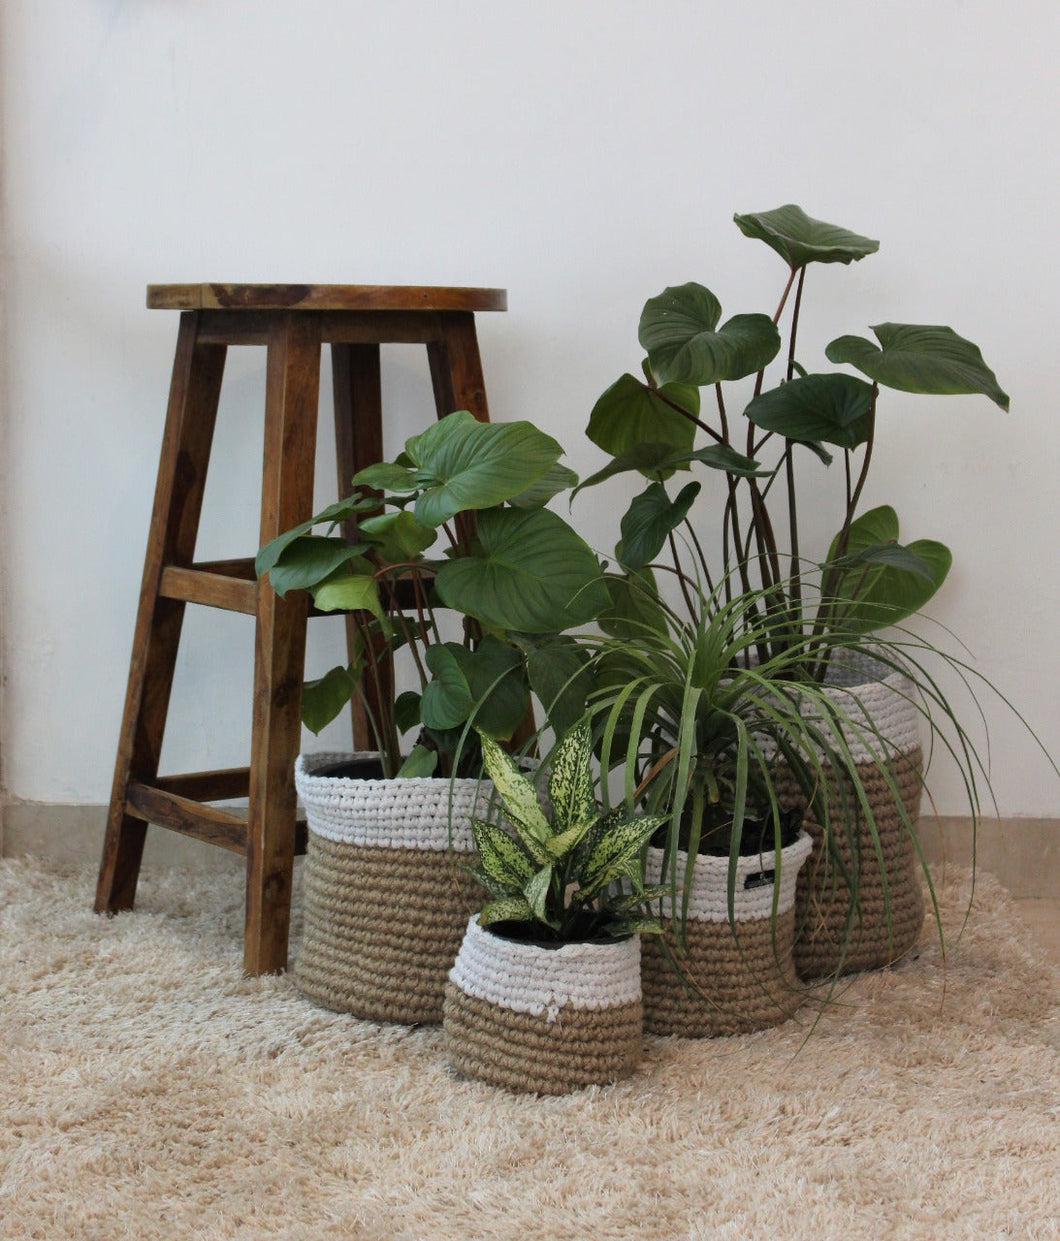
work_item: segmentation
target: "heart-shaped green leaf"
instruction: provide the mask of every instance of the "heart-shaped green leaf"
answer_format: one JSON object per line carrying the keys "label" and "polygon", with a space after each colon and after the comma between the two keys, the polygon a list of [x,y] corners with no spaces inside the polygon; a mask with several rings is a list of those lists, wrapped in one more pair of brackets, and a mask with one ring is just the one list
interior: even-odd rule
{"label": "heart-shaped green leaf", "polygon": [[575,487],[578,483],[578,474],[566,467],[557,463],[525,490],[509,498],[508,503],[517,508],[540,508],[561,492]]}
{"label": "heart-shaped green leaf", "polygon": [[256,555],[255,570],[259,577],[269,571],[278,561],[287,547],[317,525],[327,524],[334,525],[346,521],[357,513],[369,510],[377,506],[376,500],[354,497],[334,503],[309,519],[284,532],[263,546]]}
{"label": "heart-shaped green leaf", "polygon": [[685,518],[701,488],[697,481],[685,485],[675,500],[671,501],[662,483],[654,483],[632,501],[621,522],[622,539],[616,552],[621,564],[630,570],[639,570],[653,561],[662,548],[668,536]]}
{"label": "heart-shaped green leaf", "polygon": [[712,293],[701,285],[691,283],[667,288],[662,294],[646,302],[640,321],[639,340],[648,353],[653,372],[661,382],[677,382],[700,386],[742,378],[763,369],[776,356],[781,344],[779,333],[770,316],[762,314],[735,315],[719,328],[720,305]]}
{"label": "heart-shaped green leaf", "polygon": [[491,508],[478,515],[478,542],[473,554],[454,558],[441,565],[435,585],[443,603],[498,629],[530,633],[554,633],[589,622],[607,601],[599,565],[591,549],[562,518],[548,509]]}
{"label": "heart-shaped green leaf", "polygon": [[312,592],[317,607],[323,611],[348,610],[367,610],[382,621],[386,617],[380,602],[378,583],[371,574],[345,574],[341,573],[327,580]]}
{"label": "heart-shaped green leaf", "polygon": [[583,714],[590,683],[587,671],[588,653],[568,635],[551,636],[523,648],[527,650],[527,673],[530,687],[541,703],[546,718],[556,734],[561,735],[574,725]]}
{"label": "heart-shaped green leaf", "polygon": [[460,511],[493,507],[525,491],[554,465],[563,452],[558,442],[528,422],[482,424],[465,410],[447,416],[406,443],[406,452],[416,467],[417,484],[421,489],[414,507],[415,519],[424,526],[438,526]]}
{"label": "heart-shaped green leaf", "polygon": [[999,388],[995,374],[986,364],[978,347],[945,326],[884,323],[871,328],[879,342],[879,347],[865,338],[847,335],[836,339],[827,346],[826,355],[831,362],[851,364],[878,383],[897,390],[923,394],[984,394],[1005,411],[1009,409],[1009,396]]}
{"label": "heart-shaped green leaf", "polygon": [[649,635],[665,635],[668,630],[668,621],[659,601],[658,589],[651,570],[645,569],[622,577],[610,575],[606,578],[609,602],[599,618],[599,623],[604,632],[616,637],[635,642]]}
{"label": "heart-shaped green leaf", "polygon": [[415,691],[409,690],[399,694],[395,700],[393,714],[394,724],[398,732],[403,734],[422,723],[421,708],[421,695]]}
{"label": "heart-shaped green leaf", "polygon": [[[699,394],[696,388],[678,385],[665,385],[657,391],[627,372],[606,390],[593,407],[586,433],[590,440],[610,455],[618,457],[647,445],[664,445],[668,451],[663,456],[691,450],[696,432],[695,423],[672,407],[671,402],[696,417],[699,412]],[[665,476],[673,470],[662,467]]]}
{"label": "heart-shaped green leaf", "polygon": [[310,589],[322,582],[344,563],[366,550],[364,544],[352,545],[344,539],[310,535],[303,535],[288,543],[269,571],[269,581],[276,594],[281,597],[292,589]]}
{"label": "heart-shaped green leaf", "polygon": [[306,682],[303,687],[301,712],[303,724],[316,735],[336,717],[349,701],[355,687],[355,683],[347,668],[341,665],[332,668],[321,678]]}
{"label": "heart-shaped green leaf", "polygon": [[879,242],[830,224],[812,218],[794,203],[767,212],[735,215],[733,220],[746,236],[763,240],[783,258],[795,270],[812,262],[849,264],[877,251]]}
{"label": "heart-shaped green leaf", "polygon": [[783,384],[752,399],[745,411],[747,417],[758,427],[800,442],[824,442],[851,449],[867,441],[871,432],[872,386],[856,377],[842,374],[811,374]]}
{"label": "heart-shaped green leaf", "polygon": [[383,561],[390,564],[401,563],[415,559],[437,540],[437,530],[431,527],[421,525],[410,512],[403,511],[389,512],[361,520],[358,526],[358,535],[372,544]]}
{"label": "heart-shaped green leaf", "polygon": [[396,774],[398,778],[406,779],[417,778],[428,778],[432,776],[437,766],[438,756],[437,752],[417,743],[402,764]]}
{"label": "heart-shaped green leaf", "polygon": [[[889,506],[881,506],[863,514],[852,523],[845,556],[837,563],[849,566],[840,576],[834,592],[843,628],[866,632],[896,624],[917,612],[933,597],[947,576],[953,556],[943,544],[930,540],[917,540],[903,546],[898,543],[899,523],[895,510]],[[829,552],[829,563],[835,562],[838,543],[838,534]]]}
{"label": "heart-shaped green leaf", "polygon": [[420,710],[422,721],[428,727],[436,729],[454,728],[466,720],[474,704],[474,699],[462,667],[460,656],[464,649],[460,644],[451,642],[431,645],[426,652],[426,663],[434,678],[424,687]]}
{"label": "heart-shaped green leaf", "polygon": [[509,643],[487,635],[473,652],[461,647],[460,662],[474,702],[469,716],[479,732],[498,739],[508,739],[524,720],[530,704],[523,659],[519,650]]}

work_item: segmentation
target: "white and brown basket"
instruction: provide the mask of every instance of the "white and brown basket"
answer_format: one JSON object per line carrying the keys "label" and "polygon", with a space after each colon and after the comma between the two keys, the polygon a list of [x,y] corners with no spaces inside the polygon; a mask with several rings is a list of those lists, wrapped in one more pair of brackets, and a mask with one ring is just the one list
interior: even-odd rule
{"label": "white and brown basket", "polygon": [[[797,935],[794,956],[798,976],[810,979],[886,966],[908,952],[917,942],[925,916],[920,864],[915,844],[889,780],[893,781],[910,824],[916,825],[923,781],[923,762],[915,688],[910,678],[860,653],[845,653],[840,671],[831,674],[825,686],[852,723],[843,725],[871,811],[882,862],[866,815],[850,792],[842,799],[832,783],[828,801],[831,848],[823,825],[807,814],[803,826],[815,840],[812,858],[799,877],[796,906]],[[793,781],[787,795],[796,796]]]}
{"label": "white and brown basket", "polygon": [[486,813],[491,785],[472,779],[361,779],[314,774],[349,755],[318,754],[297,759],[296,787],[307,814],[309,832],[304,874],[304,933],[295,965],[295,980],[305,995],[327,1007],[373,1021],[439,1024],[447,977],[460,945],[469,912],[480,904],[481,894],[463,868],[475,860],[470,818]]}
{"label": "white and brown basket", "polygon": [[556,1095],[630,1076],[641,1058],[643,1033],[640,975],[640,941],[637,935],[616,941],[543,945],[507,939],[479,926],[477,916],[470,920],[446,989],[443,1020],[449,1064],[460,1074],[516,1091]]}
{"label": "white and brown basket", "polygon": [[[779,875],[774,853],[742,857],[737,861],[732,922],[728,905],[729,858],[706,855],[696,856],[687,907],[683,943],[678,941],[669,897],[662,904],[664,934],[644,937],[642,972],[645,1030],[654,1034],[705,1037],[747,1032],[779,1024],[795,1012],[803,998],[792,958],[795,929],[795,898],[797,875],[813,849],[811,836],[803,832],[797,841],[780,851]],[[663,873],[663,849],[649,848],[647,858],[647,883],[668,883]],[[685,872],[687,854],[678,851],[676,861],[679,886]],[[684,909],[684,895],[677,893],[677,910]],[[774,918],[774,888],[779,887]]]}

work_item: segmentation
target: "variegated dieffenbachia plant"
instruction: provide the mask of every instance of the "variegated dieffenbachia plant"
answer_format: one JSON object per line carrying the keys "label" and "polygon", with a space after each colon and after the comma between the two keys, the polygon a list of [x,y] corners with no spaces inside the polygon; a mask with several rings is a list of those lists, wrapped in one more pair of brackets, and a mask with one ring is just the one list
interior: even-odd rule
{"label": "variegated dieffenbachia plant", "polygon": [[491,898],[480,913],[480,924],[517,923],[532,927],[532,938],[563,942],[662,930],[647,905],[669,889],[644,886],[642,853],[653,832],[665,821],[665,816],[637,814],[622,806],[605,812],[595,797],[590,729],[584,722],[567,732],[552,752],[545,806],[533,784],[491,738],[481,734],[483,765],[495,787],[508,827],[487,819],[472,820],[480,862],[474,873]]}

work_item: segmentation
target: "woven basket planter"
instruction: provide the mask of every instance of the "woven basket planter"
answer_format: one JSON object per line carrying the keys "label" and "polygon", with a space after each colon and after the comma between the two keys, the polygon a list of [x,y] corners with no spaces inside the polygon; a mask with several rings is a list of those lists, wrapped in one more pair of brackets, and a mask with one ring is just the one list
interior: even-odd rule
{"label": "woven basket planter", "polygon": [[[831,850],[823,826],[807,814],[803,824],[814,840],[813,855],[799,877],[796,907],[797,935],[794,958],[799,977],[810,979],[886,966],[908,952],[918,940],[925,914],[919,858],[891,787],[856,731],[844,726],[871,809],[883,861],[881,866],[866,815],[847,798],[847,817],[855,820],[849,828],[831,824]],[[916,826],[922,786],[923,762],[914,684],[908,677],[857,654],[831,692],[845,713],[858,724],[876,753],[887,752],[887,766],[911,823]],[[833,785],[829,795],[829,817],[839,820],[845,809]],[[843,873],[856,877],[856,901]],[[797,797],[793,781],[786,793]]]}
{"label": "woven basket planter", "polygon": [[[795,896],[797,875],[813,849],[811,836],[803,832],[797,841],[781,850],[779,879],[775,873],[775,856],[770,854],[741,857],[737,864],[734,899],[734,920],[730,923],[728,905],[729,858],[705,855],[696,858],[687,910],[684,947],[678,948],[668,897],[663,902],[664,935],[644,937],[642,976],[645,1029],[652,1034],[706,1037],[748,1032],[780,1024],[794,1013],[803,999],[792,958],[795,929]],[[662,876],[663,850],[650,847],[647,858],[647,883],[667,882]],[[687,862],[687,853],[677,853],[678,882]],[[777,914],[773,916],[774,888],[779,885]]]}
{"label": "woven basket planter", "polygon": [[506,939],[478,926],[477,916],[471,919],[445,991],[444,1023],[449,1064],[460,1074],[516,1091],[556,1095],[626,1077],[634,1071],[642,1052],[642,1016],[639,938],[548,946]]}
{"label": "woven basket planter", "polygon": [[481,903],[481,892],[461,868],[475,859],[469,819],[486,811],[490,787],[472,779],[358,779],[315,775],[316,771],[347,755],[320,754],[297,759],[296,786],[307,815],[309,834],[304,873],[304,930],[294,980],[306,995],[324,1006],[371,1021],[440,1024],[446,979],[459,948],[469,912]]}

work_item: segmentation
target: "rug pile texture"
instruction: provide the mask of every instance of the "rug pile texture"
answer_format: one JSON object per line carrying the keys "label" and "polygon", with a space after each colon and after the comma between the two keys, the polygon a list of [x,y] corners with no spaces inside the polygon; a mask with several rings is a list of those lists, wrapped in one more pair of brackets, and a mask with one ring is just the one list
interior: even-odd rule
{"label": "rug pile texture", "polygon": [[643,1066],[632,1080],[559,1098],[520,1097],[454,1077],[446,1063],[439,1029],[373,1025],[323,1010],[300,995],[288,976],[248,979],[241,974],[242,903],[238,874],[144,873],[136,912],[108,920],[90,913],[94,874],[32,859],[0,861],[0,1238],[84,1241],[361,1238],[371,1241],[591,1239],[595,1241],[856,1241],[860,1238],[1009,1241],[1060,1237],[1060,1083],[1056,1039],[1057,973],[1034,944],[999,885],[981,876],[970,912],[968,874],[950,875],[939,889],[948,950],[944,959],[930,923],[916,951],[892,970],[847,979],[828,1005],[805,1005],[794,1022],[760,1034],[705,1041],[648,1039]]}

